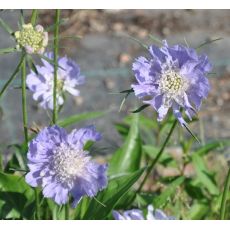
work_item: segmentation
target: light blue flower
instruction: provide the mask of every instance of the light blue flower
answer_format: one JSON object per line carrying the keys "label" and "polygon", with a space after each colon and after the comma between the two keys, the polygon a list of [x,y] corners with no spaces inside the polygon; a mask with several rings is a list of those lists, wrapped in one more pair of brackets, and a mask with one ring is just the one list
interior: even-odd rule
{"label": "light blue flower", "polygon": [[[33,99],[39,102],[39,105],[45,109],[53,109],[53,96],[54,74],[54,66],[42,58],[43,66],[36,66],[37,72],[38,70],[38,75],[31,70],[30,74],[27,76],[26,83],[29,89],[33,94]],[[80,67],[72,60],[66,56],[58,58],[58,63],[59,69],[58,67],[57,82],[57,105],[62,105],[64,102],[63,93],[67,92],[74,96],[79,96],[80,92],[76,87],[85,83],[85,77],[81,75],[80,71]],[[45,56],[53,61],[53,53],[46,53]]]}
{"label": "light blue flower", "polygon": [[107,166],[106,164],[99,164],[91,160],[91,158],[88,152],[84,150],[84,145],[89,141],[99,141],[101,138],[100,132],[99,134],[92,125],[78,130],[74,129],[69,135],[64,129],[57,126],[52,126],[43,129],[29,144],[29,150],[27,154],[28,162],[29,172],[26,176],[26,182],[33,187],[41,186],[42,188],[44,197],[51,198],[58,204],[65,204],[68,200],[69,194],[72,195],[74,199],[73,206],[76,206],[83,196],[94,197],[97,193],[99,191],[103,189],[107,186],[107,178],[106,174]]}
{"label": "light blue flower", "polygon": [[138,98],[142,99],[144,103],[149,104],[158,112],[158,121],[162,121],[166,115],[171,106],[175,116],[182,125],[186,124],[180,110],[182,107],[190,120],[200,108],[202,100],[207,97],[210,87],[209,82],[206,76],[211,71],[212,66],[206,55],[198,55],[195,49],[189,48],[181,45],[169,46],[166,41],[163,41],[163,46],[160,48],[152,44],[149,48],[150,58],[141,57],[137,58],[133,64],[133,71],[137,81],[137,83],[132,85],[135,94]]}

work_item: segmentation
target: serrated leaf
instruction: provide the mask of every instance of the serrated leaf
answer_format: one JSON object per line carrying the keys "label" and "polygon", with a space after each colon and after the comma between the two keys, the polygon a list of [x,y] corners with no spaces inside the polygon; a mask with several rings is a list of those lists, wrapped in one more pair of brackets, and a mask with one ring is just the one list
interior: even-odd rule
{"label": "serrated leaf", "polygon": [[[142,169],[135,172],[124,175],[110,180],[107,188],[101,192],[99,194],[96,198],[99,201],[98,203],[96,200],[92,199],[86,212],[84,216],[84,219],[95,219],[97,220],[101,219],[105,219],[107,215],[111,212],[113,208],[117,203],[129,190],[135,182],[139,179],[142,174],[144,170],[145,169]],[[100,202],[105,205],[105,206],[101,205],[99,202]]]}
{"label": "serrated leaf", "polygon": [[141,146],[141,140],[139,130],[139,118],[138,114],[133,114],[132,117],[132,123],[127,137],[123,146],[116,151],[110,160],[109,175],[116,174],[127,172],[133,172],[139,169],[140,168],[141,154],[142,151]]}
{"label": "serrated leaf", "polygon": [[166,204],[168,200],[172,195],[176,193],[176,190],[180,184],[181,185],[184,181],[186,179],[182,176],[176,179],[171,183],[167,186],[167,187],[160,195],[155,198],[157,199],[154,199],[153,203],[154,207],[159,208],[165,204]]}
{"label": "serrated leaf", "polygon": [[34,201],[34,195],[33,197],[34,192],[32,188],[25,182],[25,180],[23,176],[18,176],[10,174],[0,173],[0,203],[1,201],[0,217],[1,219],[10,218],[29,218],[32,213],[30,209],[30,213],[25,213],[26,207]]}
{"label": "serrated leaf", "polygon": [[62,120],[59,120],[57,123],[58,125],[62,127],[66,127],[70,125],[72,125],[79,122],[86,120],[97,118],[102,116],[105,115],[105,112],[99,112],[95,111],[97,112],[93,111],[95,112],[91,112],[79,114],[68,117]]}

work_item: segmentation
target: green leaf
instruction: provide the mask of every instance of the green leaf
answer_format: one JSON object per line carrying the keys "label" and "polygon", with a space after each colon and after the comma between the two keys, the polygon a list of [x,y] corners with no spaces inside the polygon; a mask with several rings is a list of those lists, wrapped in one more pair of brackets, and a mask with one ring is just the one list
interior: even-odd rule
{"label": "green leaf", "polygon": [[121,111],[124,104],[129,95],[133,92],[134,92],[133,89],[131,89],[129,90],[122,91],[119,93],[125,93],[126,91],[126,94],[121,103],[119,109],[119,113]]}
{"label": "green leaf", "polygon": [[183,125],[193,138],[200,144],[201,143],[199,139],[197,137],[190,129],[188,125],[184,124]]}
{"label": "green leaf", "polygon": [[208,143],[201,147],[199,149],[192,153],[192,155],[196,155],[203,156],[213,150],[219,148],[223,147],[228,146],[230,145],[230,141],[217,141],[209,143]]}
{"label": "green leaf", "polygon": [[136,198],[135,201],[134,201],[137,207],[146,207],[153,202],[154,199],[158,197],[155,194],[151,193],[139,193],[141,194],[136,194]]}
{"label": "green leaf", "polygon": [[138,39],[131,36],[127,35],[127,39],[128,38],[134,41],[140,45],[145,49],[148,49],[148,45],[143,43],[143,42]]}
{"label": "green leaf", "polygon": [[223,39],[223,38],[220,37],[220,38],[215,39],[207,41],[198,46],[196,49],[199,49],[204,46],[212,43]]}
{"label": "green leaf", "polygon": [[[129,190],[133,185],[140,177],[145,169],[141,169],[133,173],[129,173],[125,175],[121,176],[115,178],[110,180],[107,188],[98,194],[97,198],[96,196],[97,201],[94,199],[92,199],[86,212],[84,216],[84,219],[94,219],[98,220],[101,219],[105,219],[106,217],[117,203]],[[101,202],[102,204],[98,203]]]}
{"label": "green leaf", "polygon": [[34,26],[36,23],[38,15],[38,10],[34,9],[32,12],[31,19],[31,24]]}
{"label": "green leaf", "polygon": [[0,173],[0,217],[1,219],[12,218],[29,218],[32,214],[31,209],[29,213],[24,211],[29,209],[25,208],[34,201],[34,192],[32,188],[26,183],[24,177],[10,174]]}
{"label": "green leaf", "polygon": [[[147,154],[151,159],[155,159],[160,150],[160,147],[157,147],[149,145],[143,145],[142,148],[143,149],[143,153]],[[166,152],[164,155],[164,152],[159,160],[159,162],[162,162],[167,161],[173,158],[168,154]]]}
{"label": "green leaf", "polygon": [[73,124],[86,120],[97,118],[102,116],[106,113],[104,112],[99,112],[95,111],[97,112],[93,111],[95,112],[91,112],[79,114],[68,117],[62,120],[59,120],[57,123],[58,125],[62,127],[66,127]]}
{"label": "green leaf", "polygon": [[9,27],[10,26],[6,24],[5,21],[0,18],[0,26],[7,32],[11,35],[13,35],[13,30]]}
{"label": "green leaf", "polygon": [[208,203],[206,202],[198,202],[194,204],[189,211],[188,219],[195,220],[199,220],[203,219],[206,214],[210,211],[210,207]]}
{"label": "green leaf", "polygon": [[6,48],[0,49],[0,55],[5,54],[11,53],[16,51],[16,48],[14,47],[8,47],[10,48]]}
{"label": "green leaf", "polygon": [[109,175],[116,174],[127,172],[133,172],[139,169],[140,168],[141,154],[142,151],[141,146],[141,140],[139,132],[139,118],[138,114],[133,114],[132,117],[132,123],[127,137],[123,146],[116,151],[110,160]]}
{"label": "green leaf", "polygon": [[150,34],[148,35],[151,40],[157,43],[162,46],[162,41],[156,37]]}
{"label": "green leaf", "polygon": [[206,187],[210,194],[214,195],[218,195],[219,193],[219,192],[218,188],[210,177],[210,176],[204,162],[202,157],[201,157],[197,154],[193,154],[192,157],[192,161],[194,165],[197,175],[198,178],[201,183]]}
{"label": "green leaf", "polygon": [[52,215],[52,219],[55,220],[64,220],[65,218],[65,209],[64,205],[60,205],[60,206],[56,204],[53,200],[49,199],[46,199],[48,206],[48,207],[50,210]]}
{"label": "green leaf", "polygon": [[19,26],[21,30],[23,24],[25,24],[24,17],[24,13],[22,9],[20,10],[19,19]]}
{"label": "green leaf", "polygon": [[32,57],[29,55],[27,55],[26,58],[27,58],[27,62],[29,66],[29,67],[34,73],[38,75],[38,72],[36,66],[33,61]]}
{"label": "green leaf", "polygon": [[8,87],[10,84],[15,78],[19,72],[23,61],[24,59],[24,55],[22,55],[21,59],[15,70],[9,79],[5,84],[1,90],[0,93],[0,98],[2,95]]}
{"label": "green leaf", "polygon": [[197,184],[196,180],[193,179],[191,180],[188,179],[185,184],[185,189],[189,196],[193,199],[195,199],[200,200],[205,198],[204,194],[203,193],[202,189],[199,182]]}
{"label": "green leaf", "polygon": [[130,112],[135,113],[136,113],[140,112],[146,108],[150,106],[150,104],[145,104],[141,106],[140,107],[133,111]]}
{"label": "green leaf", "polygon": [[131,88],[131,89],[126,90],[119,92],[122,93],[131,93],[135,91]]}
{"label": "green leaf", "polygon": [[159,208],[167,203],[168,199],[174,194],[176,193],[176,190],[180,184],[181,185],[184,181],[186,179],[182,176],[176,179],[171,183],[170,183],[167,187],[160,195],[155,198],[157,199],[154,199],[153,203],[154,207]]}

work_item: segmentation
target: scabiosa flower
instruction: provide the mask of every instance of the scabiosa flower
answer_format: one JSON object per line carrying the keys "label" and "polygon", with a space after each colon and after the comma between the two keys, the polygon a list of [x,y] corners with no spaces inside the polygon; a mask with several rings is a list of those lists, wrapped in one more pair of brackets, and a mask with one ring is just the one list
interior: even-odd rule
{"label": "scabiosa flower", "polygon": [[[33,99],[39,102],[39,105],[45,109],[53,109],[53,99],[54,71],[54,67],[50,63],[43,59],[42,58],[43,66],[36,66],[37,72],[38,70],[38,75],[31,70],[30,74],[28,74],[26,81],[28,89],[33,92]],[[66,57],[58,57],[58,74],[57,79],[58,77],[57,88],[57,105],[62,105],[64,102],[64,92],[67,92],[74,96],[79,96],[80,92],[75,87],[79,85],[84,84],[85,80],[85,77],[81,75],[80,71],[80,67],[72,60]],[[53,59],[53,53],[45,53],[45,56],[49,59]]]}
{"label": "scabiosa flower", "polygon": [[26,52],[30,54],[34,53],[43,54],[47,45],[48,45],[48,33],[44,31],[44,28],[40,25],[36,25],[35,27],[30,23],[28,24],[26,24],[22,25],[22,30],[20,31],[16,31],[14,34],[15,37],[18,44],[17,46],[18,50],[20,48],[24,48]]}
{"label": "scabiosa flower", "polygon": [[211,71],[212,67],[206,55],[198,55],[194,49],[182,46],[182,45],[169,46],[166,41],[163,41],[163,46],[160,48],[152,45],[148,48],[151,56],[149,59],[142,57],[137,58],[133,65],[133,70],[138,84],[131,85],[137,98],[143,99],[143,102],[152,106],[158,113],[158,121],[162,121],[166,115],[171,106],[175,116],[182,125],[186,125],[186,123],[182,116],[180,108],[181,110],[182,107],[190,120],[200,108],[202,100],[207,97],[210,88],[208,80],[205,75]]}
{"label": "scabiosa flower", "polygon": [[145,219],[143,212],[142,211],[138,209],[134,209],[123,212],[123,214],[121,214],[118,212],[113,210],[112,213],[115,220],[173,220],[176,218],[169,216],[167,216],[162,210],[158,209],[154,210],[153,206],[152,205],[148,205],[148,211]]}
{"label": "scabiosa flower", "polygon": [[106,164],[99,164],[91,160],[91,158],[88,152],[83,149],[87,141],[99,141],[101,137],[100,133],[96,132],[94,126],[89,126],[78,130],[74,129],[70,134],[66,133],[65,129],[55,126],[51,126],[43,129],[29,144],[29,149],[27,155],[30,172],[26,176],[26,182],[33,187],[42,186],[44,197],[51,198],[58,204],[65,204],[68,200],[69,193],[74,197],[73,206],[75,207],[83,196],[87,196],[92,197],[96,195],[98,191],[104,189],[107,185],[107,178],[106,174],[107,166]]}

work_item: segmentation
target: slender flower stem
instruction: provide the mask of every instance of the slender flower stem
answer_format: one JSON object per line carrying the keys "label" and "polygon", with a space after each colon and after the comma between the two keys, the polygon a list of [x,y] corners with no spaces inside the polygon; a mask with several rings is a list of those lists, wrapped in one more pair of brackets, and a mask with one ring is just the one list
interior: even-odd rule
{"label": "slender flower stem", "polygon": [[227,199],[229,193],[230,183],[230,167],[228,173],[225,183],[224,191],[223,194],[221,204],[220,214],[221,220],[224,220],[225,218],[225,214]]}
{"label": "slender flower stem", "polygon": [[40,209],[39,206],[40,208],[39,203],[39,193],[37,189],[38,188],[34,188],[35,195],[35,199],[36,211],[36,219],[39,220],[40,218]]}
{"label": "slender flower stem", "polygon": [[57,96],[57,77],[58,63],[58,59],[59,41],[59,33],[60,15],[60,11],[58,8],[56,11],[55,20],[55,24],[54,41],[54,76],[53,93],[53,124],[56,124],[58,116]]}
{"label": "slender flower stem", "polygon": [[144,178],[137,191],[137,193],[139,193],[144,185],[149,175],[156,164],[161,156],[171,136],[175,127],[176,127],[177,121],[178,120],[175,120],[171,128],[169,133],[162,146],[156,157],[148,167],[147,170],[146,174]]}
{"label": "slender flower stem", "polygon": [[22,110],[23,120],[24,136],[26,144],[28,144],[28,132],[27,115],[27,110],[26,93],[26,60],[24,56],[23,59],[21,67],[21,76],[22,92]]}
{"label": "slender flower stem", "polygon": [[65,220],[69,220],[69,199],[68,201],[65,205]]}
{"label": "slender flower stem", "polygon": [[15,70],[9,79],[5,84],[1,90],[0,93],[0,99],[1,97],[9,86],[13,81],[20,71],[24,58],[25,54],[24,53],[21,57],[20,61],[17,66]]}
{"label": "slender flower stem", "polygon": [[34,26],[36,22],[38,14],[38,10],[37,9],[33,9],[32,11],[31,20],[31,24]]}

